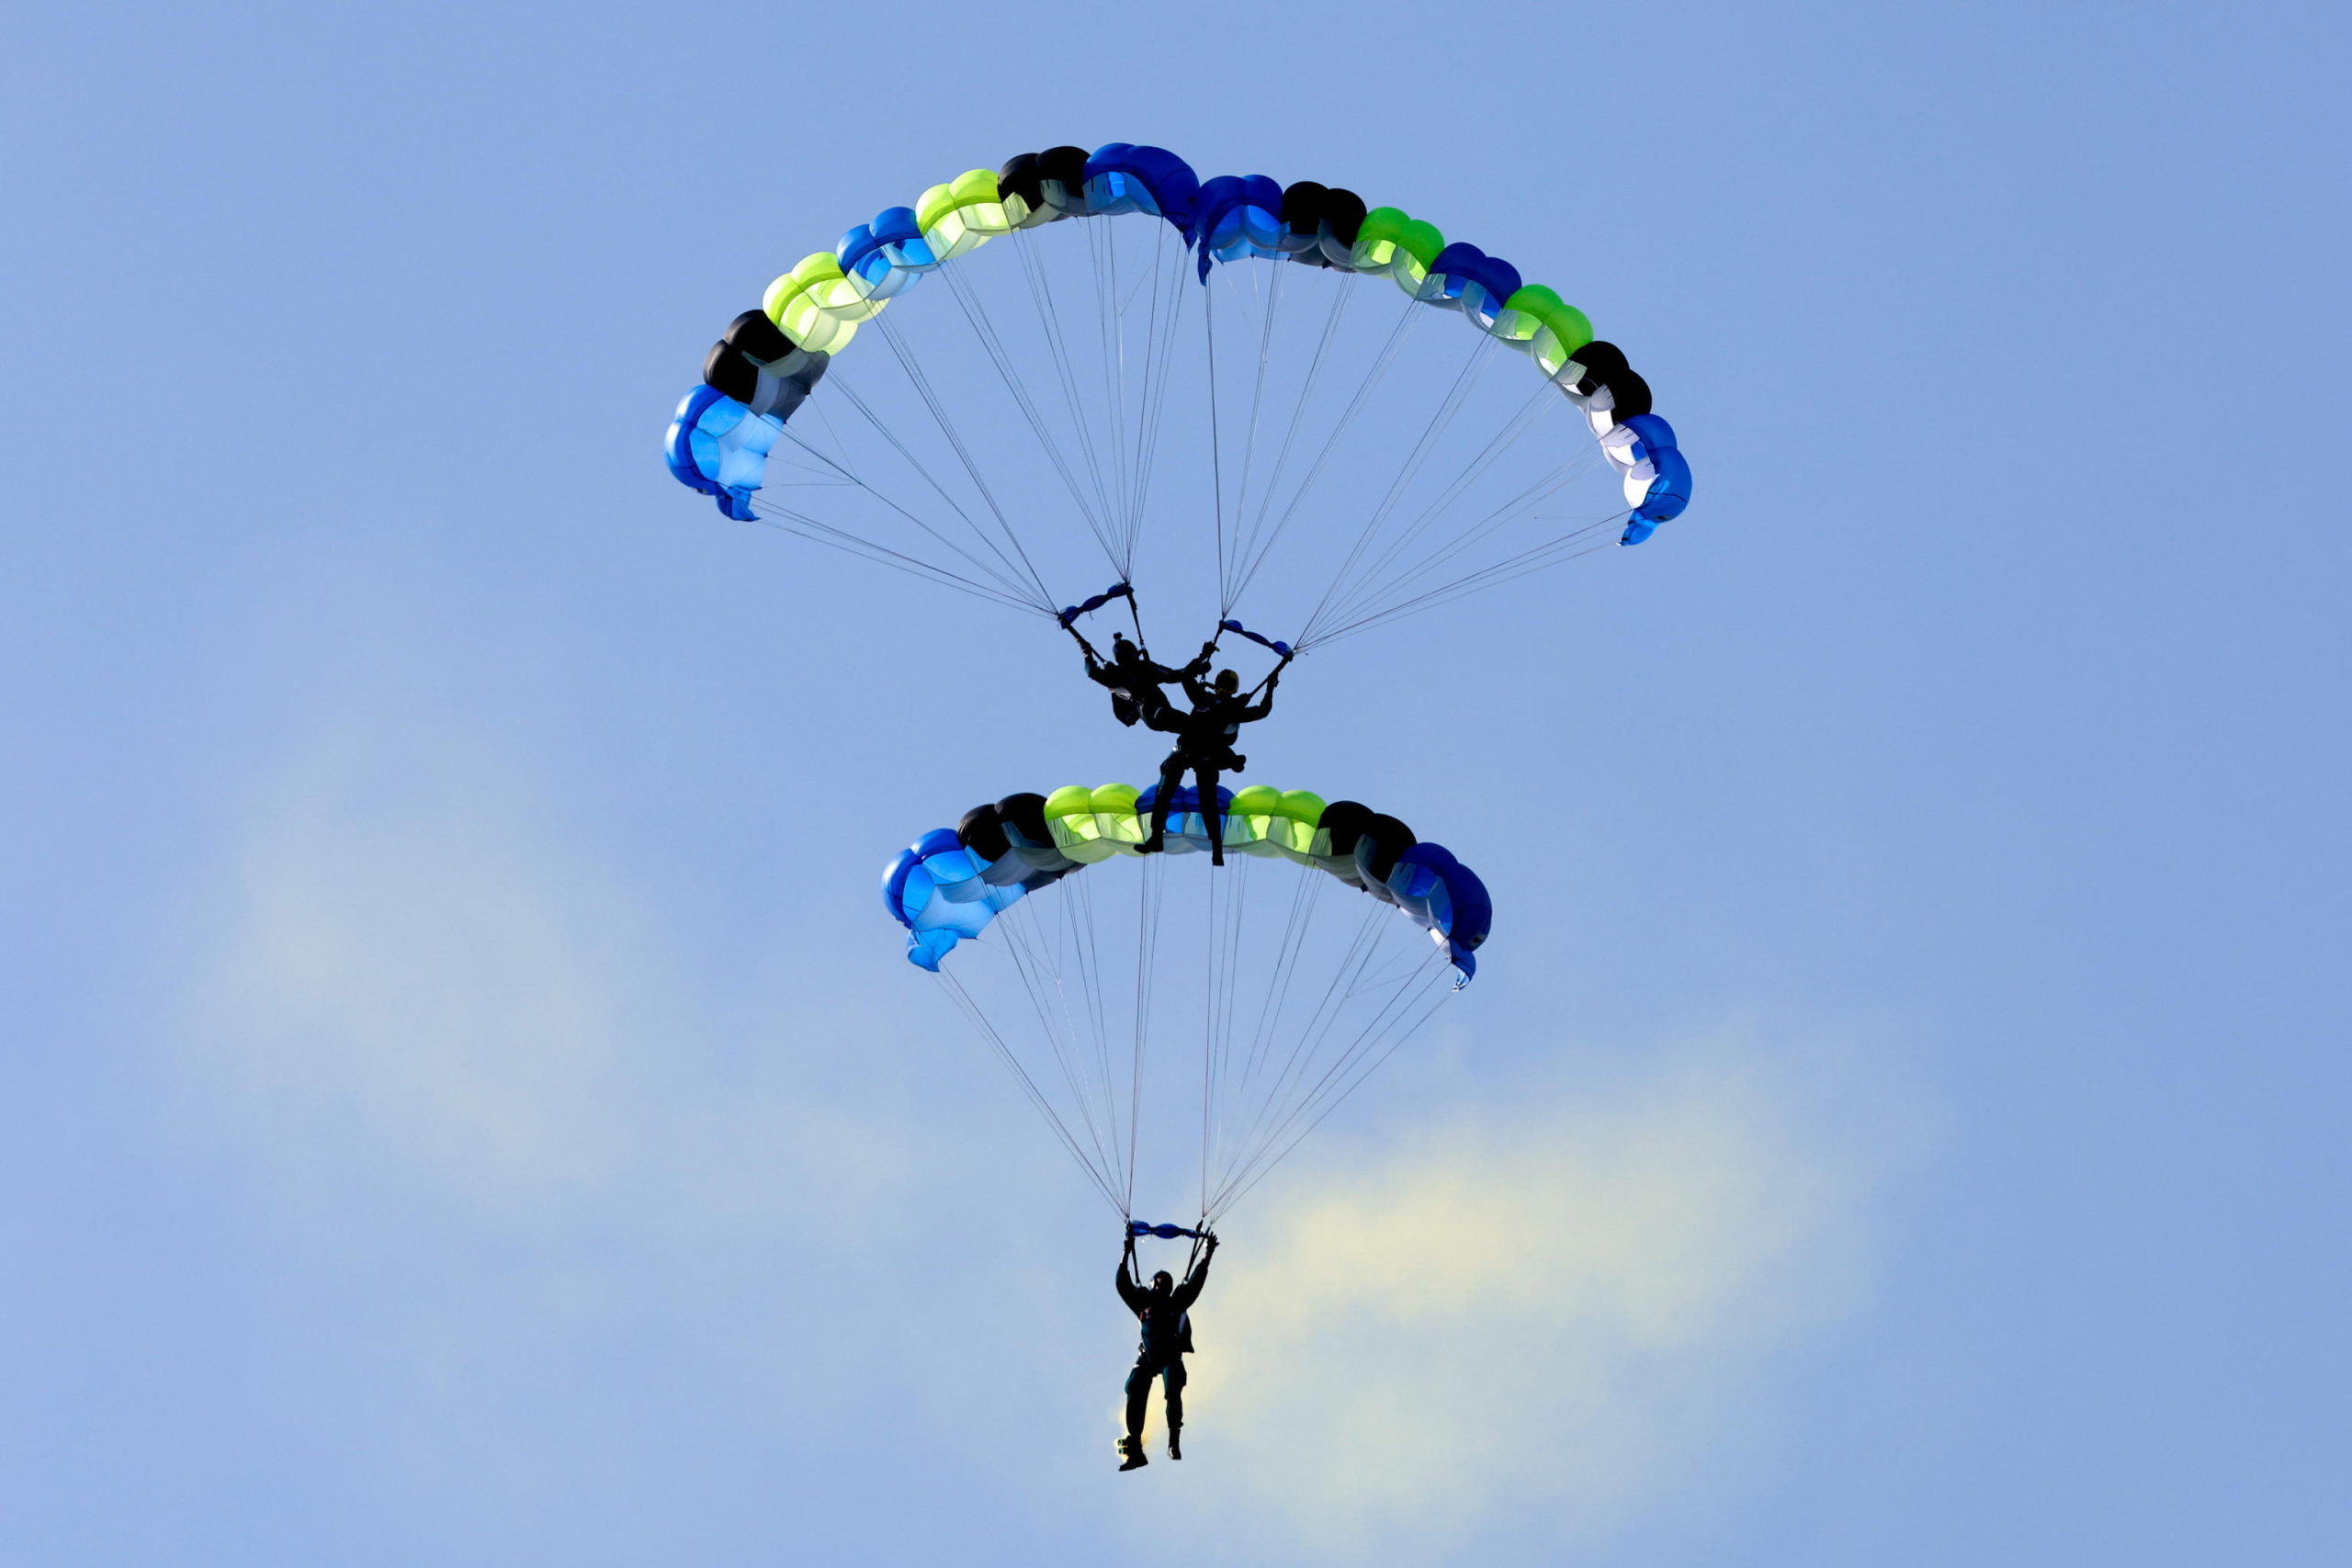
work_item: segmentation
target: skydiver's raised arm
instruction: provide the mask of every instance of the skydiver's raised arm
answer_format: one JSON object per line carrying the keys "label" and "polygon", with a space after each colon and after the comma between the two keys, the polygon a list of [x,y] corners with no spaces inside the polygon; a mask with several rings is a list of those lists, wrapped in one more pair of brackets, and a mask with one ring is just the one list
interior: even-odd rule
{"label": "skydiver's raised arm", "polygon": [[1135,1276],[1136,1272],[1134,1238],[1131,1235],[1125,1241],[1118,1269],[1114,1275],[1115,1287],[1122,1301],[1132,1310],[1141,1310],[1145,1294]]}
{"label": "skydiver's raised arm", "polygon": [[1196,1302],[1205,1283],[1206,1276],[1217,1245],[1216,1238],[1212,1235],[1207,1240],[1206,1249],[1191,1269],[1182,1284],[1176,1289],[1172,1298],[1173,1305],[1180,1311],[1187,1309]]}

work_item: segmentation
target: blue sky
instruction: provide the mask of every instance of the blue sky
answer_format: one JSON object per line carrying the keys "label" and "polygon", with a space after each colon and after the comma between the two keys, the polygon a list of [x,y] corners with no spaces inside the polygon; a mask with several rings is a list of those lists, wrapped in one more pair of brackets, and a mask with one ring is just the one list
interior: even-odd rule
{"label": "blue sky", "polygon": [[[1207,4],[1152,17],[1054,6],[689,14],[550,7],[81,7],[13,18],[0,83],[6,428],[0,965],[0,1527],[25,1564],[1034,1561],[1703,1563],[2336,1562],[2347,1548],[2345,910],[2340,17],[2317,6],[1600,7],[1512,16]],[[1203,168],[1357,185],[1560,279],[1636,357],[1698,468],[1698,502],[1655,540],[1306,660],[1251,756],[1428,821],[1496,886],[1498,925],[1478,986],[1236,1220],[1202,1326],[1186,1464],[1111,1473],[1111,1414],[1128,1348],[1102,1212],[919,975],[872,898],[874,868],[912,835],[1007,790],[1149,772],[1049,635],[943,595],[919,622],[881,622],[899,582],[715,514],[661,471],[658,435],[711,337],[780,268],[888,202],[1027,147],[1156,141]]]}

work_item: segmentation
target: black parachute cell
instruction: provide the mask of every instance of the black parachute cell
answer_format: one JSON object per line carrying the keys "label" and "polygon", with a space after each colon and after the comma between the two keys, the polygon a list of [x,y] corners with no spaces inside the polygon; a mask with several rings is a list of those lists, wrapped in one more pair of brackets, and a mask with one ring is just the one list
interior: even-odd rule
{"label": "black parachute cell", "polygon": [[1374,814],[1363,829],[1363,836],[1371,840],[1372,846],[1368,855],[1361,857],[1374,878],[1385,881],[1402,853],[1418,842],[1414,832],[1399,819],[1384,814]]}
{"label": "black parachute cell", "polygon": [[1066,145],[1047,149],[1037,155],[1037,174],[1040,181],[1057,181],[1063,185],[1073,197],[1082,195],[1085,177],[1085,168],[1090,155],[1085,149]]}
{"label": "black parachute cell", "polygon": [[1331,187],[1327,191],[1324,200],[1324,221],[1329,224],[1333,238],[1343,244],[1354,245],[1368,209],[1364,201],[1353,192],[1341,187]]}
{"label": "black parachute cell", "polygon": [[1019,195],[1033,209],[1043,205],[1043,178],[1040,154],[1024,152],[1006,161],[999,170],[997,181],[1000,193],[1004,196]]}
{"label": "black parachute cell", "polygon": [[1629,368],[1621,368],[1592,378],[1609,389],[1612,397],[1612,415],[1617,422],[1622,423],[1636,415],[1652,412],[1652,395],[1646,380]]}
{"label": "black parachute cell", "polygon": [[1374,816],[1369,807],[1351,800],[1341,800],[1328,804],[1319,820],[1319,827],[1329,833],[1329,853],[1335,857],[1345,857],[1353,854],[1356,842]]}
{"label": "black parachute cell", "polygon": [[722,342],[735,348],[754,364],[774,364],[785,360],[797,351],[797,345],[762,310],[754,310],[746,311],[735,318],[723,335]]}
{"label": "black parachute cell", "polygon": [[749,403],[757,396],[759,370],[740,349],[723,340],[713,345],[707,357],[703,371],[703,381],[720,392],[741,402]]}
{"label": "black parachute cell", "polygon": [[1611,343],[1596,339],[1577,349],[1571,356],[1584,370],[1588,378],[1605,377],[1607,372],[1626,370],[1630,368],[1623,352]]}
{"label": "black parachute cell", "polygon": [[1020,793],[1004,797],[996,804],[998,819],[1009,840],[1031,848],[1051,848],[1054,842],[1044,815],[1045,795],[1034,793]]}
{"label": "black parachute cell", "polygon": [[966,845],[989,861],[1002,859],[1010,847],[1000,807],[994,803],[987,803],[973,808],[966,813],[957,825],[957,835]]}
{"label": "black parachute cell", "polygon": [[1317,181],[1300,181],[1283,190],[1281,216],[1285,229],[1291,232],[1312,237],[1317,234],[1327,212],[1329,189]]}

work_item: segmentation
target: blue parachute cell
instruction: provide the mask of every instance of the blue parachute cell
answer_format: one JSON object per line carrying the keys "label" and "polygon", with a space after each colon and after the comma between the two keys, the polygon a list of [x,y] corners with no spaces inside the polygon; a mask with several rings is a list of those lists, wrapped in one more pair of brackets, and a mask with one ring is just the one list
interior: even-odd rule
{"label": "blue parachute cell", "polygon": [[910,875],[918,863],[914,851],[910,848],[900,852],[885,866],[881,886],[881,894],[885,908],[903,925],[911,925],[911,920],[905,908],[905,886]]}
{"label": "blue parachute cell", "polygon": [[[1474,307],[1488,320],[1522,284],[1518,270],[1506,261],[1487,254],[1476,245],[1458,242],[1446,245],[1430,264],[1430,275],[1441,280],[1441,298]],[[1481,296],[1474,301],[1467,293],[1474,284]]]}
{"label": "blue parachute cell", "polygon": [[1631,460],[1636,463],[1663,452],[1677,450],[1678,443],[1671,426],[1665,419],[1654,413],[1631,415],[1620,423],[1635,436],[1635,442],[1629,455]]}
{"label": "blue parachute cell", "polygon": [[716,497],[722,494],[715,480],[705,475],[695,462],[689,436],[693,427],[711,404],[726,396],[707,384],[695,387],[682,400],[666,433],[664,444],[665,461],[673,476],[689,487]]}
{"label": "blue parachute cell", "polygon": [[1247,257],[1276,258],[1283,254],[1282,189],[1270,176],[1238,176],[1227,175],[1216,177],[1201,186],[1194,204],[1193,220],[1199,276],[1204,283],[1212,262],[1227,262]]}
{"label": "blue parachute cell", "polygon": [[1687,461],[1677,448],[1651,453],[1649,457],[1657,472],[1635,514],[1639,519],[1654,524],[1672,519],[1681,513],[1689,502],[1691,490],[1691,474]]}
{"label": "blue parachute cell", "polygon": [[836,245],[834,253],[845,276],[857,276],[869,284],[879,283],[890,271],[889,259],[882,254],[883,243],[876,235],[871,225],[862,224],[845,232]]}
{"label": "blue parachute cell", "polygon": [[741,402],[704,384],[683,398],[665,441],[665,456],[673,475],[691,487],[714,496],[722,513],[741,520],[755,520],[749,497],[763,485],[768,454],[784,429],[781,419],[755,412]]}
{"label": "blue parachute cell", "polygon": [[1189,241],[1192,237],[1194,202],[1201,186],[1196,175],[1183,160],[1164,149],[1145,145],[1109,143],[1090,154],[1083,175],[1090,210],[1097,216],[1136,211],[1159,215]]}
{"label": "blue parachute cell", "polygon": [[878,213],[870,227],[882,253],[894,265],[911,268],[927,268],[938,265],[938,259],[923,238],[915,212],[908,207],[894,207]]}

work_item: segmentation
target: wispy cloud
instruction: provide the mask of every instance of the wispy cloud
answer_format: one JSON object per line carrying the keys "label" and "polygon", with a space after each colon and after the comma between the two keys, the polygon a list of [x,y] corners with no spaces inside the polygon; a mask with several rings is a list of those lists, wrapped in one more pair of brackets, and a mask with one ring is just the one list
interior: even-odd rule
{"label": "wispy cloud", "polygon": [[1491,1529],[1567,1541],[1597,1540],[1678,1486],[1724,1432],[1724,1415],[1776,1352],[1853,1307],[1866,1271],[1872,1158],[1826,1136],[1804,1076],[1765,1052],[1725,1040],[1599,1084],[1557,1089],[1396,1139],[1345,1145],[1294,1180],[1259,1219],[1272,1235],[1229,1251],[1194,1372],[1193,1416],[1212,1444],[1243,1450],[1227,1472],[1232,1509],[1285,1535],[1297,1549],[1381,1561],[1450,1561],[1448,1545]]}

